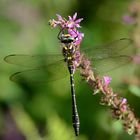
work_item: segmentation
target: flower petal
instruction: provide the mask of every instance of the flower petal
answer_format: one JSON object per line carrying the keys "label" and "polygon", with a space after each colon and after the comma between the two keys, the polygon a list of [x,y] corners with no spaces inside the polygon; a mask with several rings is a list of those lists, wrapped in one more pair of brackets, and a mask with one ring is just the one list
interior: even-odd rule
{"label": "flower petal", "polygon": [[73,20],[71,16],[68,16],[69,20],[69,21],[73,21]]}
{"label": "flower petal", "polygon": [[64,19],[60,16],[62,15],[57,14],[56,15],[59,21],[63,20]]}
{"label": "flower petal", "polygon": [[112,78],[108,76],[105,76],[103,77],[105,85],[108,86],[110,83],[112,79]]}
{"label": "flower petal", "polygon": [[81,19],[78,19],[74,22],[78,24],[83,20],[83,18],[79,18]]}
{"label": "flower petal", "polygon": [[77,15],[77,11],[73,16],[73,20],[76,20]]}

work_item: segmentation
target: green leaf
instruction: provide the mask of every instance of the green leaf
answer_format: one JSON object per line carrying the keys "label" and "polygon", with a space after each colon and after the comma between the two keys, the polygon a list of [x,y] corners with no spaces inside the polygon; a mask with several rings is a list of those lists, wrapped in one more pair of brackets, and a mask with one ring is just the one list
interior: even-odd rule
{"label": "green leaf", "polygon": [[129,89],[132,94],[138,97],[140,97],[140,88],[139,87],[134,85],[130,85],[128,89]]}

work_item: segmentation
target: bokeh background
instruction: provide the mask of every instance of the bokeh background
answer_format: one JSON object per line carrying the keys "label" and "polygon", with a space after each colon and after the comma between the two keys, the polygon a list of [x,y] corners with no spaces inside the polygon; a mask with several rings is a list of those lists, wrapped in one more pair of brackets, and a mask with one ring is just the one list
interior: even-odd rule
{"label": "bokeh background", "polygon": [[[78,14],[78,18],[84,18],[81,24],[82,28],[79,31],[84,32],[85,36],[81,47],[85,48],[89,46],[93,46],[97,44],[102,44],[121,38],[127,37],[135,40],[132,46],[138,54],[140,45],[139,41],[140,25],[138,20],[140,9],[139,1],[123,0],[70,0],[0,0],[0,140],[76,140],[127,140],[134,140],[134,135],[128,135],[123,129],[121,122],[112,119],[111,113],[108,107],[102,106],[100,104],[101,94],[93,95],[91,88],[85,82],[80,80],[78,73],[75,77],[76,92],[79,115],[81,124],[79,137],[75,138],[72,125],[71,117],[71,98],[69,80],[68,76],[59,80],[55,80],[44,85],[17,84],[9,80],[9,76],[15,72],[16,72],[27,68],[8,64],[2,59],[9,54],[39,54],[56,53],[60,52],[60,45],[57,36],[59,29],[52,29],[48,24],[48,20],[51,18],[56,18],[56,14],[59,14],[67,18],[68,15],[73,15],[76,11]],[[137,117],[140,117],[140,113],[139,109],[140,103],[140,86],[139,78],[140,74],[138,65],[130,65],[123,67],[104,75],[111,75],[112,79],[112,87],[122,96],[128,99],[128,102],[133,109]],[[56,73],[61,73],[61,69],[54,68]]]}

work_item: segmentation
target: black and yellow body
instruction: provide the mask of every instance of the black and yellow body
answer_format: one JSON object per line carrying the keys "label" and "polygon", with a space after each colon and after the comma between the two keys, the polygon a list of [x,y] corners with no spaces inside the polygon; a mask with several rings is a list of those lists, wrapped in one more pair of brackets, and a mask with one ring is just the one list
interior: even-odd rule
{"label": "black and yellow body", "polygon": [[74,80],[74,76],[75,68],[74,64],[75,58],[76,47],[74,43],[75,39],[75,38],[72,37],[68,34],[61,34],[59,38],[60,42],[61,40],[62,46],[62,51],[65,61],[67,64],[70,75],[71,92],[72,96],[72,120],[75,133],[76,136],[80,135],[79,134],[80,122],[78,113],[77,108],[75,93]]}

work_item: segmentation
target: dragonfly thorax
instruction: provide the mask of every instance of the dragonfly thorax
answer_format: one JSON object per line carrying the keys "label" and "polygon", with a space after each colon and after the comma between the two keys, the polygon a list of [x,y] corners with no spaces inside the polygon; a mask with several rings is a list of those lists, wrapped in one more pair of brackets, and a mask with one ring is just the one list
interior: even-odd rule
{"label": "dragonfly thorax", "polygon": [[65,63],[66,61],[68,65],[73,65],[74,61],[75,61],[75,57],[76,47],[75,42],[77,37],[74,37],[68,33],[64,33],[64,30],[62,30],[58,35],[58,39],[59,39],[62,45],[62,53],[64,57]]}
{"label": "dragonfly thorax", "polygon": [[63,44],[62,52],[66,62],[69,64],[73,64],[73,62],[75,59],[75,53],[76,51],[75,46],[73,42],[69,43],[63,43],[62,46]]}
{"label": "dragonfly thorax", "polygon": [[73,56],[75,54],[76,48],[75,50],[75,45],[72,43],[68,43],[70,44],[63,44],[63,48],[62,49],[64,56]]}
{"label": "dragonfly thorax", "polygon": [[65,43],[70,44],[68,43],[74,42],[75,38],[74,38],[69,34],[62,34],[60,39],[61,43]]}

